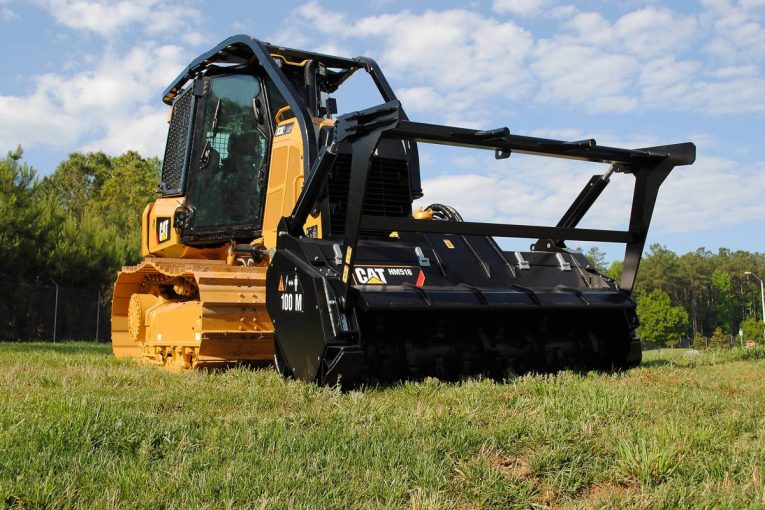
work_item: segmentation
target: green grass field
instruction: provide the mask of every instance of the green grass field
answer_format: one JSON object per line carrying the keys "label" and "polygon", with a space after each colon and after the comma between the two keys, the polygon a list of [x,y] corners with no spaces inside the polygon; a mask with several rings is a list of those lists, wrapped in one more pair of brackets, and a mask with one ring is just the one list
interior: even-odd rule
{"label": "green grass field", "polygon": [[762,508],[765,504],[765,350],[707,353],[690,358],[681,351],[650,352],[642,368],[616,375],[563,373],[553,376],[523,376],[501,384],[480,379],[449,385],[434,380],[346,393],[280,378],[273,370],[234,369],[221,372],[171,372],[110,357],[109,345],[73,344],[0,344],[0,495],[6,508],[363,508],[458,509],[483,508]]}

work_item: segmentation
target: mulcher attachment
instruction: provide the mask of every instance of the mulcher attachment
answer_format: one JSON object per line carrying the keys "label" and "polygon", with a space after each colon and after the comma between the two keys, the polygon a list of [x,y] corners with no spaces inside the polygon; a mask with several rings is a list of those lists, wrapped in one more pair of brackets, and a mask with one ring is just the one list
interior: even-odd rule
{"label": "mulcher attachment", "polygon": [[[277,365],[285,375],[329,385],[433,377],[451,380],[475,374],[501,378],[512,372],[557,370],[566,367],[582,369],[621,369],[641,363],[641,345],[634,332],[638,322],[631,294],[659,187],[674,166],[692,164],[696,147],[690,143],[635,150],[598,147],[593,140],[566,142],[512,135],[506,128],[486,132],[406,121],[396,100],[377,107],[337,118],[334,135],[321,150],[291,216],[281,221],[277,248],[267,273],[267,308],[274,324]],[[371,214],[366,206],[373,157],[382,143],[392,140],[438,143],[492,149],[500,160],[515,152],[571,158],[612,164],[606,174],[593,176],[556,227],[464,222],[452,208],[436,204],[429,208],[433,219],[413,219],[408,215]],[[351,154],[344,232],[321,239],[306,237],[301,229],[313,205],[319,201],[343,152]],[[632,174],[636,180],[629,228],[625,232],[575,228],[615,173]],[[566,249],[565,240],[626,243],[623,275],[620,284],[597,272],[581,254]],[[502,251],[492,237],[516,237],[538,239],[528,252]]]}

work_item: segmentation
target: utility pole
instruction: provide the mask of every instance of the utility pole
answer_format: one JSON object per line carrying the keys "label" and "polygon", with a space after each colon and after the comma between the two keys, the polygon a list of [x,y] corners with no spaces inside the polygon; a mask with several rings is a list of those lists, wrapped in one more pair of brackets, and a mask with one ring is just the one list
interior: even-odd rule
{"label": "utility pole", "polygon": [[[762,315],[762,320],[765,324],[765,286],[762,279],[754,273],[746,270],[745,275],[751,275],[759,281],[761,289],[761,293]],[[763,339],[765,342],[765,326],[763,329]]]}
{"label": "utility pole", "polygon": [[58,300],[59,294],[59,285],[51,276],[50,280],[55,286],[56,290],[55,297],[54,313],[53,332],[53,342],[56,343],[57,331]]}

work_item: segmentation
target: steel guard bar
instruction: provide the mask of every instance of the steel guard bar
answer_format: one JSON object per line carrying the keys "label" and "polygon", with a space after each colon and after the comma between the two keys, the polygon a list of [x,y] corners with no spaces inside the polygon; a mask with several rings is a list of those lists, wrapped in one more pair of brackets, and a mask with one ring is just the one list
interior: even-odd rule
{"label": "steel guard bar", "polygon": [[437,220],[418,220],[407,218],[391,218],[363,215],[361,219],[361,226],[366,229],[411,232],[454,234],[461,235],[485,235],[497,237],[530,238],[540,237],[544,238],[583,241],[622,243],[628,243],[637,239],[637,234],[631,232],[604,230],[524,225],[469,222],[448,222]]}

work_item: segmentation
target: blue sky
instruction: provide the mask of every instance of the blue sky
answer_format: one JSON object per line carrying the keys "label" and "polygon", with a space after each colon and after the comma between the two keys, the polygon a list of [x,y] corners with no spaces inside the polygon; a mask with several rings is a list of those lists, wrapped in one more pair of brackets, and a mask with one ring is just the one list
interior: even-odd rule
{"label": "blue sky", "polygon": [[[507,126],[515,133],[566,139],[596,138],[599,144],[638,147],[694,140],[698,147],[697,164],[675,169],[660,194],[649,239],[682,253],[702,246],[765,251],[765,126],[765,0],[705,0],[700,2],[507,0],[421,2],[382,0],[361,3],[337,1],[225,2],[145,0],[0,0],[0,151],[23,144],[26,159],[45,176],[71,151],[100,149],[114,155],[133,148],[147,155],[162,155],[167,127],[161,91],[188,61],[231,34],[246,33],[274,43],[350,56],[368,55],[379,61],[412,119],[482,128]],[[593,172],[603,171],[598,165],[518,156],[497,163],[489,153],[428,147],[423,150],[424,202],[452,203],[470,220],[554,223]],[[583,226],[617,228],[626,226],[632,177],[618,175]],[[341,111],[374,105],[379,98],[365,93],[370,85],[358,76],[337,100]],[[603,246],[614,259],[623,254],[619,246]]]}

